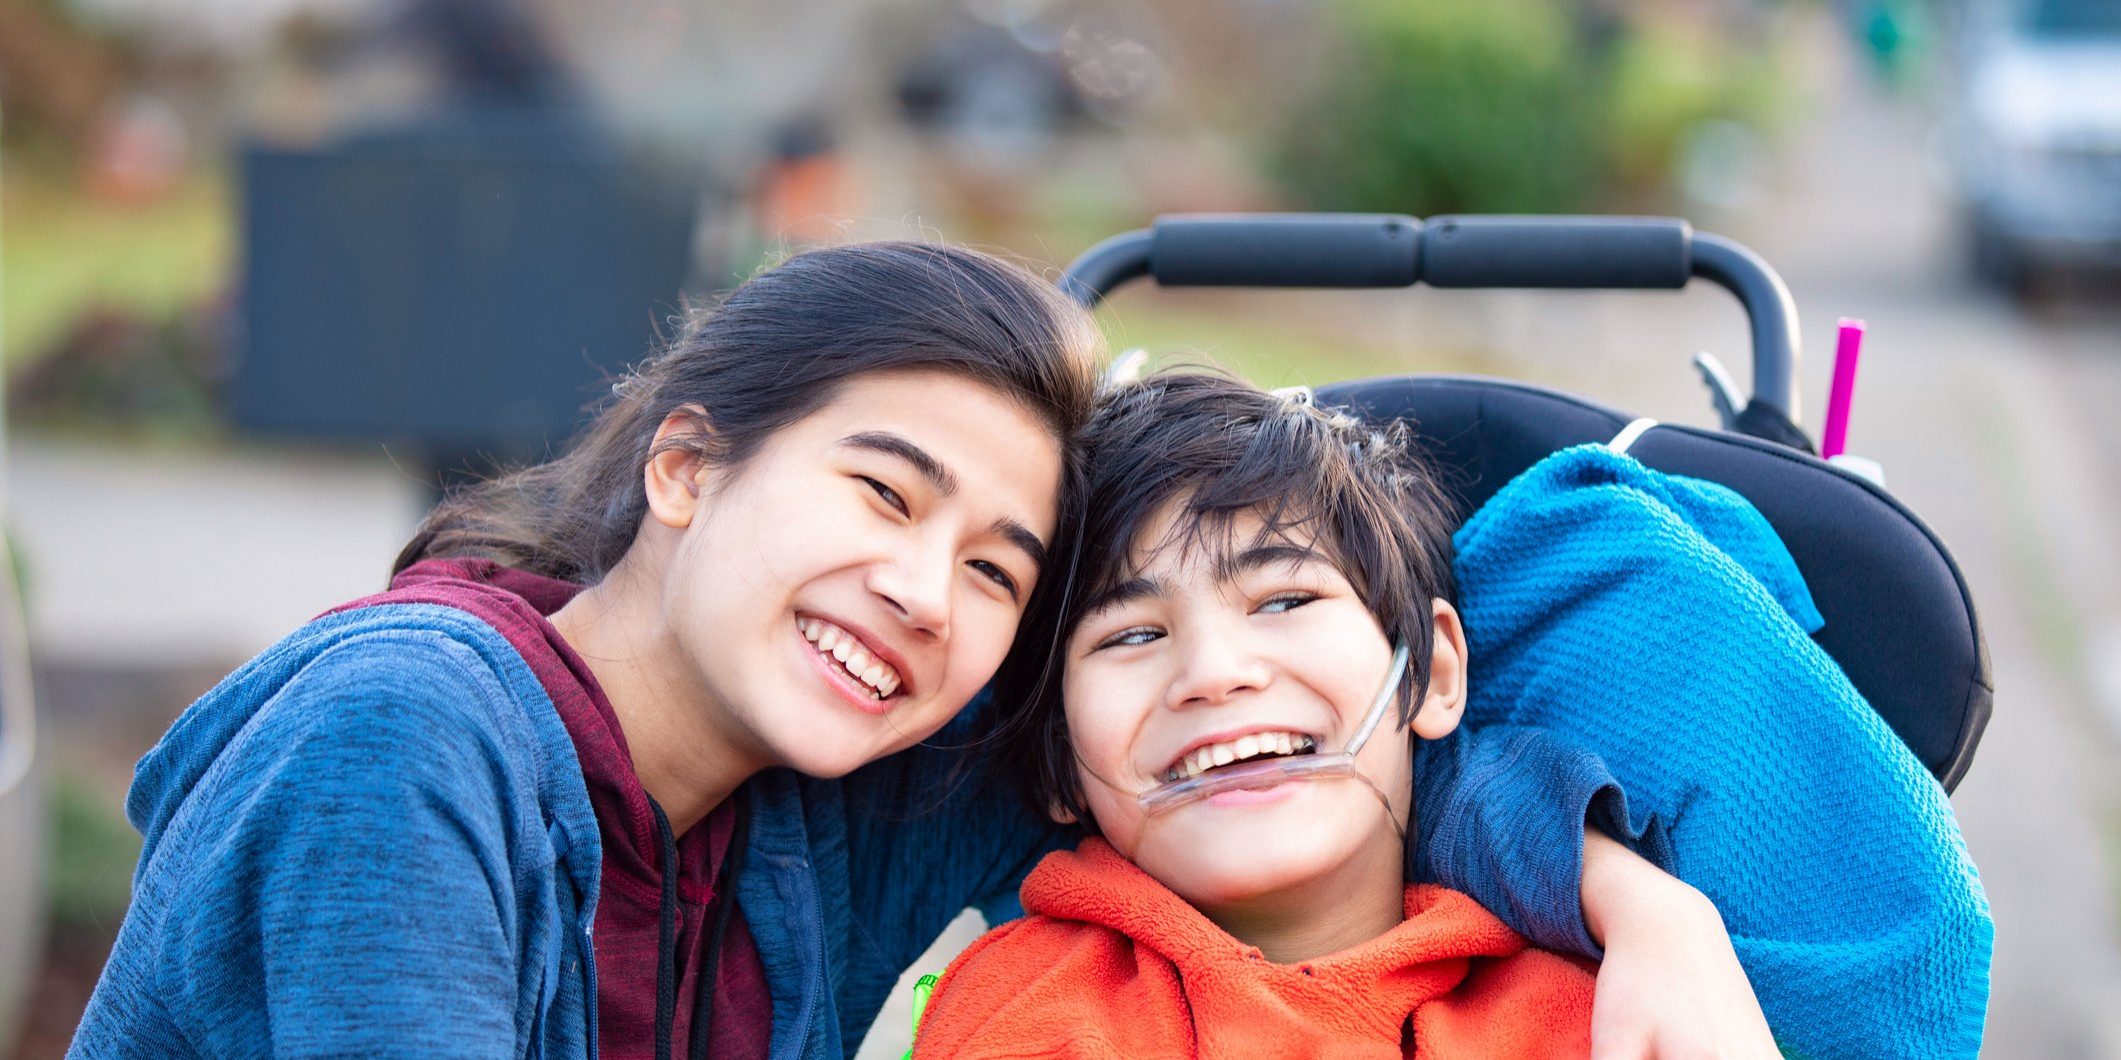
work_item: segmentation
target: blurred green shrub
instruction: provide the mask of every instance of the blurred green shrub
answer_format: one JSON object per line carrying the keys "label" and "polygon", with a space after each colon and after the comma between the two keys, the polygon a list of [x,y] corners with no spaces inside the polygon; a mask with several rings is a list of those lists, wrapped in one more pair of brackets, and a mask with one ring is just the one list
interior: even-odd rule
{"label": "blurred green shrub", "polygon": [[121,919],[129,903],[132,871],[142,849],[141,838],[88,778],[62,769],[53,779],[48,808],[51,822],[47,890],[53,922],[62,926],[113,927]]}
{"label": "blurred green shrub", "polygon": [[1564,0],[1347,0],[1325,7],[1330,24],[1328,55],[1312,89],[1294,104],[1272,150],[1274,170],[1289,196],[1305,208],[1433,214],[1457,212],[1566,212],[1622,202],[1637,207],[1666,195],[1679,147],[1691,126],[1711,119],[1763,122],[1778,94],[1775,58],[1760,27],[1727,27],[1708,20],[1621,22]]}
{"label": "blurred green shrub", "polygon": [[1689,132],[1710,121],[1729,121],[1764,131],[1776,125],[1788,94],[1782,83],[1782,53],[1771,38],[1741,39],[1713,36],[1703,26],[1652,22],[1631,27],[1617,39],[1607,68],[1604,106],[1607,117],[1604,140],[1609,179],[1620,189],[1653,194],[1665,190]]}
{"label": "blurred green shrub", "polygon": [[1324,7],[1335,25],[1328,68],[1308,99],[1295,106],[1277,154],[1283,186],[1301,203],[1310,208],[1421,213],[1566,210],[1576,208],[1598,182],[1594,103],[1568,14],[1555,0],[1348,0]]}
{"label": "blurred green shrub", "polygon": [[53,355],[85,315],[99,310],[163,321],[222,293],[229,284],[235,232],[231,193],[220,174],[200,175],[160,202],[120,205],[99,201],[77,185],[66,173],[11,167],[0,187],[0,260],[4,260],[8,282],[0,287],[0,344],[7,368],[18,369]]}

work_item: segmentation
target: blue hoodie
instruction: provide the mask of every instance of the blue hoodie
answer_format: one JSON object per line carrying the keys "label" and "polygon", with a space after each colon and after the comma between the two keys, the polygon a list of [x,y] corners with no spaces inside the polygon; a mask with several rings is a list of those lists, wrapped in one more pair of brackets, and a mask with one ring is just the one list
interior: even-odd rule
{"label": "blue hoodie", "polygon": [[[568,734],[530,667],[495,629],[463,611],[429,604],[388,604],[331,614],[302,628],[206,693],[139,764],[127,811],[147,841],[134,880],[134,901],[72,1047],[72,1056],[593,1056],[595,973],[591,935],[600,869],[599,834]],[[751,844],[736,889],[773,995],[772,1056],[829,1058],[851,1054],[900,973],[966,905],[1008,916],[1019,881],[1043,854],[1074,837],[1032,815],[995,780],[965,769],[958,753],[984,700],[932,741],[833,781],[773,769],[748,781]],[[1456,741],[1417,768],[1421,812],[1455,836],[1449,861],[1419,866],[1420,874],[1478,895],[1542,945],[1588,952],[1579,911],[1580,838],[1587,811],[1613,825],[1619,796],[1598,760],[1534,732],[1491,741]],[[1507,830],[1528,864],[1494,859],[1488,829]]]}

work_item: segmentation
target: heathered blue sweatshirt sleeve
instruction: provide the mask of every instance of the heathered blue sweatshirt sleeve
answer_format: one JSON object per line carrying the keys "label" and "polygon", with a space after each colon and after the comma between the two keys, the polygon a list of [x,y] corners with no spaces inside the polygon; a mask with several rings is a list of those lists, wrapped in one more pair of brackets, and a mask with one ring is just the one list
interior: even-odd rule
{"label": "heathered blue sweatshirt sleeve", "polygon": [[1626,785],[1636,814],[1662,816],[1675,873],[1715,902],[1779,1045],[1794,1056],[1971,1057],[1980,1047],[1993,932],[1988,904],[1943,790],[1809,634],[1823,625],[1797,566],[1767,521],[1741,497],[1713,483],[1660,473],[1595,445],[1557,452],[1506,485],[1456,536],[1461,606],[1470,642],[1468,725],[1546,728],[1595,748]]}
{"label": "heathered blue sweatshirt sleeve", "polygon": [[[474,651],[432,633],[382,633],[316,657],[276,693],[215,757],[142,861],[135,906],[118,949],[150,958],[114,963],[97,993],[107,1010],[81,1028],[75,1056],[134,1055],[144,1047],[125,1033],[145,1024],[107,1005],[159,1005],[191,1054],[212,1056],[357,1056],[484,1057],[520,1055],[531,1039],[518,999],[517,956],[523,933],[544,911],[521,908],[509,852],[511,835],[539,824],[503,762],[525,734],[505,732],[512,712],[494,707],[506,693]],[[172,1054],[175,1043],[156,1043],[146,1052]]]}
{"label": "heathered blue sweatshirt sleeve", "polygon": [[1670,872],[1673,859],[1660,822],[1651,816],[1632,821],[1621,786],[1598,756],[1547,729],[1501,725],[1476,727],[1469,724],[1442,741],[1421,741],[1416,751],[1418,841],[1410,845],[1411,876],[1464,891],[1540,947],[1596,958],[1602,955],[1584,923],[1581,907],[1584,832],[1587,823]]}

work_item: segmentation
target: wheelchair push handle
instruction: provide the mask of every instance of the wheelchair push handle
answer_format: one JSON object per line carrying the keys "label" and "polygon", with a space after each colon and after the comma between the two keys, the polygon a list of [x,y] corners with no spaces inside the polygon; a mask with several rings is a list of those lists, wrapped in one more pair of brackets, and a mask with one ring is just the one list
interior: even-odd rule
{"label": "wheelchair push handle", "polygon": [[1793,426],[1798,420],[1796,308],[1783,282],[1762,259],[1739,243],[1693,230],[1684,219],[1639,217],[1460,215],[1422,219],[1394,214],[1205,214],[1159,216],[1152,228],[1114,236],[1084,253],[1068,268],[1061,285],[1073,296],[1090,307],[1130,280],[1147,277],[1164,286],[1391,288],[1423,283],[1440,288],[1614,289],[1680,289],[1696,276],[1724,287],[1736,295],[1749,316],[1753,349],[1753,399]]}
{"label": "wheelchair push handle", "polygon": [[1431,219],[1424,227],[1420,281],[1437,288],[1543,288],[1680,289],[1690,277],[1691,226],[1679,219],[1571,217],[1449,216]]}

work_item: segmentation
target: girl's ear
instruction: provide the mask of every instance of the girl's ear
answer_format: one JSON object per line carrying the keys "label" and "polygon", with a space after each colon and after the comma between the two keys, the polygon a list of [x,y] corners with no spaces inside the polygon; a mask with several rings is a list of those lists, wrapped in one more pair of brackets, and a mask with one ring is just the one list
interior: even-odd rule
{"label": "girl's ear", "polygon": [[705,409],[696,405],[687,405],[673,411],[661,422],[651,446],[651,455],[644,467],[644,484],[647,506],[652,517],[663,525],[675,529],[685,529],[698,511],[709,467],[705,457],[691,440],[709,430]]}
{"label": "girl's ear", "polygon": [[1432,601],[1433,642],[1427,692],[1413,719],[1412,730],[1422,739],[1435,740],[1450,735],[1462,722],[1466,697],[1468,655],[1462,624],[1454,606],[1439,598]]}

